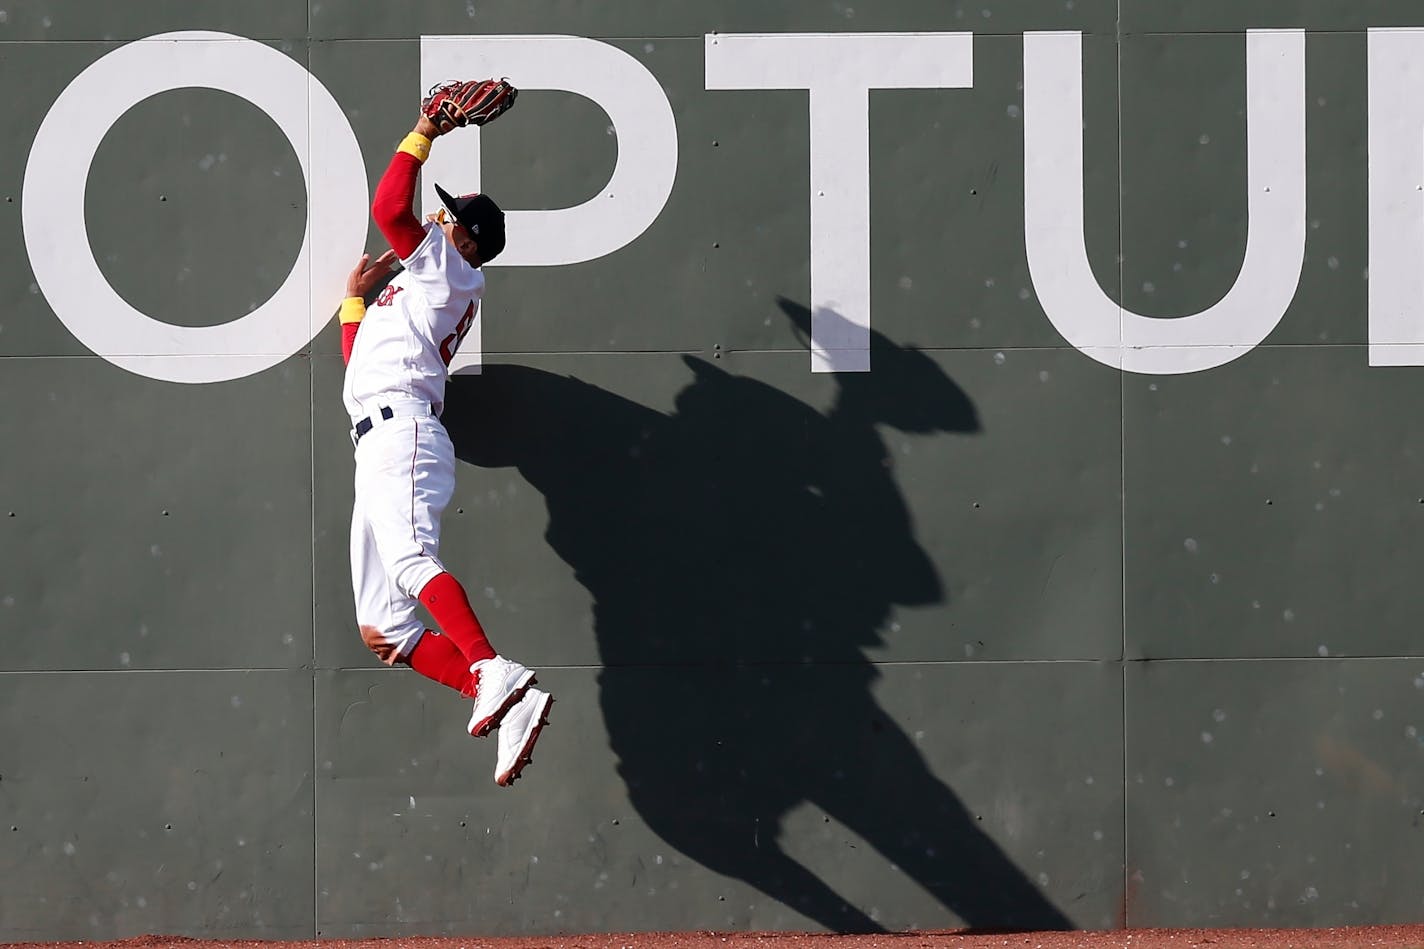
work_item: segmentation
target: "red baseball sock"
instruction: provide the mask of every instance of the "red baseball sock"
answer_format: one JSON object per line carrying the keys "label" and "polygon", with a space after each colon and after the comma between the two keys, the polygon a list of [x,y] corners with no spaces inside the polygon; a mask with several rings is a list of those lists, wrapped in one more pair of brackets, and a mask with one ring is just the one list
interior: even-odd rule
{"label": "red baseball sock", "polygon": [[419,599],[435,619],[446,636],[455,644],[470,663],[495,657],[496,653],[490,644],[468,601],[465,591],[456,579],[447,572],[442,572],[430,580],[420,591]]}
{"label": "red baseball sock", "polygon": [[437,631],[427,629],[405,661],[416,671],[426,677],[456,690],[468,697],[473,697],[476,690],[476,679],[469,669],[470,663],[450,639]]}

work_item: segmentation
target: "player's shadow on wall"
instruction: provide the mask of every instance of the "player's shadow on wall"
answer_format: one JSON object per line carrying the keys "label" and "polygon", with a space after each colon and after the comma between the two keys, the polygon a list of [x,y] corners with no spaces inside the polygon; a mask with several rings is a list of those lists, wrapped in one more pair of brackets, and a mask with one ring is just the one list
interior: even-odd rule
{"label": "player's shadow on wall", "polygon": [[[521,366],[489,365],[482,375],[451,380],[444,417],[460,458],[479,466],[514,466],[547,499],[547,540],[593,596],[596,637],[601,654],[600,699],[613,751],[632,803],[649,826],[671,845],[706,867],[749,884],[834,931],[879,931],[880,925],[779,849],[781,820],[806,801],[857,834],[973,928],[1067,929],[1072,927],[981,830],[951,788],[931,772],[911,740],[877,704],[869,688],[877,673],[864,652],[880,641],[893,606],[942,602],[943,586],[914,533],[876,424],[919,433],[974,433],[980,428],[972,401],[930,358],[873,333],[872,374],[837,374],[837,401],[826,414],[781,391],[701,359],[683,357],[693,377],[667,415],[570,377]],[[781,307],[806,336],[811,314],[785,300]]]}

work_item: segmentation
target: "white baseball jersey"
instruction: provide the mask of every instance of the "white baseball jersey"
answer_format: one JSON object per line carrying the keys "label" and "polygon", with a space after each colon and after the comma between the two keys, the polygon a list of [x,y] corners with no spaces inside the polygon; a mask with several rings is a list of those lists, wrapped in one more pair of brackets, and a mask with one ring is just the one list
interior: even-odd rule
{"label": "white baseball jersey", "polygon": [[406,268],[381,291],[359,327],[345,378],[342,398],[353,422],[372,415],[384,401],[429,402],[437,416],[442,410],[448,366],[475,319],[485,286],[484,274],[460,257],[437,224],[426,222],[424,241],[402,263]]}

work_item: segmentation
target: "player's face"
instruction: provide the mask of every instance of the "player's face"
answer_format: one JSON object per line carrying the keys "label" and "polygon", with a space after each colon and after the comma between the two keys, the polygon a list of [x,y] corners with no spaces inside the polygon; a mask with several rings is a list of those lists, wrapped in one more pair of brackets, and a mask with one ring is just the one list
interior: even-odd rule
{"label": "player's face", "polygon": [[427,215],[427,220],[436,223],[445,234],[447,239],[462,257],[473,263],[477,263],[477,243],[465,228],[457,223],[443,210],[435,214]]}

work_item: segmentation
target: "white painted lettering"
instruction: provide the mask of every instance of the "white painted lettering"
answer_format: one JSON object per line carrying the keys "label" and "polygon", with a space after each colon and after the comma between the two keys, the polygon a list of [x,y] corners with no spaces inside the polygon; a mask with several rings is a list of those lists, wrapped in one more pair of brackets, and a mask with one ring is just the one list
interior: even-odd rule
{"label": "white painted lettering", "polygon": [[1373,29],[1368,33],[1369,141],[1369,365],[1374,366],[1424,366],[1424,29]]}
{"label": "white painted lettering", "polygon": [[1168,374],[1196,372],[1222,365],[1258,346],[1282,319],[1296,293],[1303,264],[1306,228],[1305,109],[1305,36],[1302,30],[1252,30],[1246,35],[1249,229],[1244,262],[1235,285],[1217,304],[1198,314],[1170,319],[1148,318],[1123,309],[1100,288],[1088,264],[1084,230],[1081,33],[1028,33],[1024,37],[1025,231],[1029,268],[1040,300],[1050,321],[1069,343],[1097,361],[1136,373]]}
{"label": "white painted lettering", "polygon": [[862,34],[787,34],[712,34],[705,37],[706,87],[719,90],[770,89],[805,89],[809,91],[810,153],[810,253],[812,317],[811,359],[813,372],[870,371],[870,277],[869,90],[899,88],[969,88],[973,82],[973,39],[970,33]]}
{"label": "white painted lettering", "polygon": [[[58,97],[41,124],[27,164],[22,194],[24,236],[35,278],[55,314],[84,346],[119,367],[150,378],[185,383],[205,383],[236,379],[270,368],[302,349],[331,318],[352,261],[360,255],[366,230],[367,184],[359,149],[350,125],[329,92],[297,62],[264,44],[226,33],[185,31],[157,35],[118,47],[81,72]],[[93,259],[84,228],[84,197],[92,161],[102,138],[128,109],[152,95],[183,87],[213,88],[241,97],[265,112],[288,138],[298,158],[308,189],[308,217],[302,246],[285,281],[269,299],[250,314],[216,327],[181,327],[154,320],[128,304],[113,289]]]}

